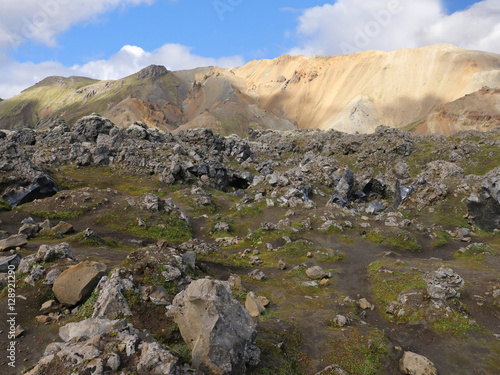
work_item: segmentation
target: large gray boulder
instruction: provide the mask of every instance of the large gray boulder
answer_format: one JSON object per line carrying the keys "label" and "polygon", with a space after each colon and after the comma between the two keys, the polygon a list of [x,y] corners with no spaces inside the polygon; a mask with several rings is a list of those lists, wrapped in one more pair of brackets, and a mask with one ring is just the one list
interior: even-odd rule
{"label": "large gray boulder", "polygon": [[255,365],[259,362],[260,351],[252,344],[257,332],[256,327],[248,312],[233,296],[228,282],[201,279],[194,281],[182,292],[175,297],[170,313],[180,330],[181,335],[192,351],[192,364],[194,368],[199,369],[209,374],[228,375],[245,374],[247,365]]}
{"label": "large gray boulder", "polygon": [[399,364],[400,369],[403,374],[412,375],[437,375],[437,371],[434,365],[430,360],[423,356],[412,352],[405,352],[402,357]]}
{"label": "large gray boulder", "polygon": [[474,223],[483,229],[491,232],[496,229],[500,229],[500,167],[497,167],[485,175],[485,176],[478,191],[474,192],[467,200],[467,204],[469,212],[469,216],[473,219]]}
{"label": "large gray boulder", "polygon": [[85,261],[74,266],[66,270],[58,277],[54,283],[53,288],[54,293],[59,302],[68,306],[73,306],[86,300],[90,295],[102,277],[106,275],[107,268],[105,264],[91,261]]}

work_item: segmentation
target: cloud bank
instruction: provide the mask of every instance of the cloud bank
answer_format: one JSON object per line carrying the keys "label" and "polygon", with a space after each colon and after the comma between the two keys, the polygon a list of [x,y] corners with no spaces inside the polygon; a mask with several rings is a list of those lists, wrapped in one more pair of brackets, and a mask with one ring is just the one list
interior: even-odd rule
{"label": "cloud bank", "polygon": [[289,53],[310,56],[317,54],[325,55],[350,53],[368,50],[382,50],[389,51],[402,48],[413,48],[442,43],[450,43],[463,48],[500,53],[500,0],[485,0],[476,3],[468,9],[447,15],[441,0],[339,0],[338,1],[305,10],[300,17],[296,35],[299,41]]}

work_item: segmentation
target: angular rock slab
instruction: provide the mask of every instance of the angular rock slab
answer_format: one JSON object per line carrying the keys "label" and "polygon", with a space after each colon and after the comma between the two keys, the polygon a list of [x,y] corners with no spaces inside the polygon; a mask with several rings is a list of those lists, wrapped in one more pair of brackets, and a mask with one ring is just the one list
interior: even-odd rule
{"label": "angular rock slab", "polygon": [[13,255],[4,257],[4,256],[0,257],[0,273],[7,273],[9,270],[9,266],[13,266],[16,270],[19,265],[21,261],[21,257],[18,253]]}
{"label": "angular rock slab", "polygon": [[2,240],[0,240],[0,251],[4,251],[18,247],[25,246],[27,243],[27,236],[22,234],[17,234],[19,235],[14,235],[9,237],[9,238]]}
{"label": "angular rock slab", "polygon": [[87,299],[102,277],[106,275],[107,268],[105,264],[91,261],[85,261],[74,266],[66,270],[58,277],[54,283],[53,288],[54,293],[59,302],[68,306],[73,306]]}
{"label": "angular rock slab", "polygon": [[182,336],[192,351],[192,364],[194,368],[199,369],[209,374],[233,375],[246,373],[246,364],[256,365],[261,352],[252,344],[257,333],[256,328],[248,312],[233,296],[228,282],[201,279],[192,282],[186,289],[175,297],[170,313],[180,330]]}

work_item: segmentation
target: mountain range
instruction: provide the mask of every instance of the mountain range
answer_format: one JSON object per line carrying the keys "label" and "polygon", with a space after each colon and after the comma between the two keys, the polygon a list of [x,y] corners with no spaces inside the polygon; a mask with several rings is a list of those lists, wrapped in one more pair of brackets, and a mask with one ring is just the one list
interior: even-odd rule
{"label": "mountain range", "polygon": [[434,46],[388,52],[370,51],[347,55],[306,57],[285,55],[272,60],[254,60],[241,67],[224,69],[217,67],[208,67],[172,72],[161,66],[153,65],[123,79],[102,81],[83,77],[48,77],[14,97],[0,102],[0,128],[7,129],[30,127],[45,129],[59,117],[71,124],[83,116],[98,112],[119,126],[126,127],[139,120],[150,127],[171,131],[200,127],[210,128],[223,134],[247,134],[248,128],[289,130],[296,129],[333,129],[349,133],[371,133],[379,124],[426,133],[432,132],[447,135],[466,129],[487,130],[500,124],[500,55],[485,52],[465,50],[444,43]]}

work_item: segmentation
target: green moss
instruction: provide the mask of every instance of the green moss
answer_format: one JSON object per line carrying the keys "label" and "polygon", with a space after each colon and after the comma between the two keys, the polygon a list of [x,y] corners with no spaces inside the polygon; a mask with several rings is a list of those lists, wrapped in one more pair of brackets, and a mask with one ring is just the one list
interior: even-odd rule
{"label": "green moss", "polygon": [[500,165],[500,151],[498,146],[491,146],[483,144],[479,144],[479,148],[475,151],[468,155],[468,156],[460,165],[464,170],[464,174],[484,175],[493,169]]}
{"label": "green moss", "polygon": [[63,236],[60,231],[56,230],[46,229],[42,229],[36,236],[37,241],[38,240],[50,240],[48,241],[57,240],[63,238]]}
{"label": "green moss", "polygon": [[[155,215],[145,212],[129,210],[120,215],[113,213],[107,214],[98,219],[96,224],[105,226],[111,229],[145,238],[149,238],[155,240],[164,240],[170,243],[182,243],[192,238],[192,229],[189,224],[172,213],[167,215]],[[144,227],[138,225],[137,217],[142,214],[146,214],[142,218],[147,225]]]}
{"label": "green moss", "polygon": [[382,332],[376,329],[372,329],[366,333],[355,327],[344,330],[334,328],[330,328],[333,337],[329,341],[329,345],[323,359],[327,363],[335,363],[350,374],[376,375],[382,373],[383,366],[388,356],[389,352],[386,338]]}
{"label": "green moss", "polygon": [[422,170],[422,166],[432,161],[436,160],[436,155],[432,152],[436,151],[436,147],[427,141],[420,141],[416,146],[416,148],[410,156],[405,159],[406,162],[410,168],[410,177],[414,177],[418,175]]}
{"label": "green moss", "polygon": [[210,254],[206,255],[199,254],[198,258],[204,261],[208,261],[224,265],[229,266],[244,268],[250,268],[252,267],[247,258],[243,257],[239,254],[225,251],[217,251]]}
{"label": "green moss", "polygon": [[389,302],[397,300],[400,293],[415,289],[421,289],[425,288],[425,283],[422,279],[422,274],[416,271],[408,272],[395,270],[392,274],[389,274],[378,272],[383,265],[381,261],[374,261],[368,268],[370,276],[371,285],[371,289],[378,303],[379,302],[386,306]]}
{"label": "green moss", "polygon": [[450,312],[452,313],[448,313],[446,317],[442,317],[432,322],[431,329],[436,332],[441,332],[448,333],[452,334],[456,336],[464,336],[468,332],[479,329],[479,327],[468,318],[459,313],[455,311]]}
{"label": "green moss", "polygon": [[76,321],[81,321],[87,319],[91,317],[94,311],[94,306],[99,296],[99,292],[95,288],[91,295],[80,307],[75,315],[71,320]]}
{"label": "green moss", "polygon": [[117,241],[105,239],[95,236],[85,236],[85,231],[80,233],[76,234],[67,238],[67,242],[81,246],[102,247],[114,248],[119,247],[120,244]]}
{"label": "green moss", "polygon": [[268,328],[261,328],[255,344],[261,351],[261,361],[258,366],[249,369],[248,374],[251,375],[303,375],[308,373],[310,360],[308,356],[301,350],[303,343],[303,339],[297,325],[293,324],[290,328],[283,331],[274,332]]}
{"label": "green moss", "polygon": [[367,233],[366,238],[368,240],[375,243],[387,245],[395,247],[399,249],[415,252],[418,252],[422,250],[422,247],[418,241],[413,235],[408,232],[404,231],[395,235],[389,237],[377,232],[371,231]]}
{"label": "green moss", "polygon": [[468,249],[463,252],[462,251],[458,251],[453,254],[454,257],[460,259],[464,259],[476,261],[482,261],[485,259],[485,255],[488,253],[492,253],[492,247],[488,246],[484,245],[486,246],[472,246]]}
{"label": "green moss", "polygon": [[128,170],[103,166],[96,166],[78,167],[71,165],[66,166],[62,166],[56,171],[49,171],[52,176],[61,190],[72,190],[87,187],[95,187],[101,189],[112,189],[127,195],[138,196],[151,192],[157,193],[160,188],[168,188],[160,183],[157,176],[141,175],[136,174]]}
{"label": "green moss", "polygon": [[188,345],[184,342],[178,342],[168,346],[170,350],[180,358],[181,363],[191,363],[192,358],[191,357],[191,350],[190,350]]}
{"label": "green moss", "polygon": [[123,295],[125,298],[127,302],[130,309],[132,310],[138,306],[141,302],[141,298],[140,293],[133,290],[125,290],[127,291],[123,291]]}
{"label": "green moss", "polygon": [[6,202],[2,199],[0,199],[0,212],[3,211],[10,211],[12,208],[10,204]]}
{"label": "green moss", "polygon": [[254,204],[250,205],[252,206],[246,206],[246,205],[240,208],[239,210],[235,209],[232,211],[230,215],[239,218],[255,218],[260,216],[264,213],[263,212],[261,208]]}
{"label": "green moss", "polygon": [[441,247],[446,245],[451,237],[451,235],[446,232],[442,231],[436,231],[437,239],[432,242],[431,245],[433,247]]}

